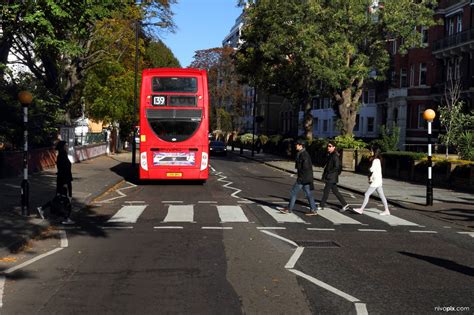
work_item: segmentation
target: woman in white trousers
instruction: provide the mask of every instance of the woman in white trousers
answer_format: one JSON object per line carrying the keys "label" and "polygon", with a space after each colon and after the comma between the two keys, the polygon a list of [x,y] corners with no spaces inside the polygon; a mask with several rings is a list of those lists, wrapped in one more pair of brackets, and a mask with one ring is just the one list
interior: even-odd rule
{"label": "woman in white trousers", "polygon": [[384,194],[382,186],[382,178],[381,155],[380,150],[376,150],[372,150],[372,158],[371,156],[372,164],[370,170],[371,174],[369,178],[369,187],[365,193],[365,197],[361,208],[357,208],[353,209],[356,213],[362,214],[368,202],[370,197],[375,190],[378,194],[384,206],[384,211],[379,214],[382,215],[391,215],[388,206],[387,201]]}

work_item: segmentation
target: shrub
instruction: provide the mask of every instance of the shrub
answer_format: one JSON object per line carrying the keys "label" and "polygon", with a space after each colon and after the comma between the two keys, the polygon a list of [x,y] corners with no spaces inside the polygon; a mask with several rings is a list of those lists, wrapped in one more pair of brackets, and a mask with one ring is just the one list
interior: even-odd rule
{"label": "shrub", "polygon": [[355,139],[353,135],[340,135],[335,138],[337,148],[342,149],[361,149],[366,147],[367,145],[364,141]]}
{"label": "shrub", "polygon": [[465,160],[474,160],[474,132],[470,131],[466,131],[461,134],[461,135],[458,141],[458,152],[461,158]]}
{"label": "shrub", "polygon": [[[239,136],[240,142],[244,144],[244,145],[248,145],[252,144],[253,134],[251,133],[247,133]],[[255,139],[257,138],[256,136]]]}

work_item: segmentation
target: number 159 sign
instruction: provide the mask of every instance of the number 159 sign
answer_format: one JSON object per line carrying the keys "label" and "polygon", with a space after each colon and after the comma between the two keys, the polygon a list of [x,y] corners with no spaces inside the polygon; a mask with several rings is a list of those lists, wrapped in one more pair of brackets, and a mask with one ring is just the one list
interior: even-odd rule
{"label": "number 159 sign", "polygon": [[166,96],[162,95],[154,95],[152,99],[152,105],[155,106],[162,106],[166,105]]}

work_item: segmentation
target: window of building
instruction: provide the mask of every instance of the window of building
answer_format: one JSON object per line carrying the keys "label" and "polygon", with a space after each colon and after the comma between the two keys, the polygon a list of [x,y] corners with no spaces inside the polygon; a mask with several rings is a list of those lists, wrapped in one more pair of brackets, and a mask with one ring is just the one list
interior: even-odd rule
{"label": "window of building", "polygon": [[317,97],[316,97],[312,99],[312,109],[320,109],[320,99]]}
{"label": "window of building", "polygon": [[426,63],[420,63],[419,76],[419,85],[426,85],[426,78],[427,68]]}
{"label": "window of building", "polygon": [[394,56],[397,52],[397,41],[395,38],[392,42],[392,53]]}
{"label": "window of building", "polygon": [[367,132],[369,133],[373,133],[374,131],[375,124],[375,120],[374,117],[367,117]]}
{"label": "window of building", "polygon": [[359,122],[360,116],[358,113],[356,116],[355,125],[353,131],[357,131],[355,132],[359,131]]}
{"label": "window of building", "polygon": [[428,28],[422,27],[421,30],[422,39],[421,40],[422,45],[426,46],[428,43]]}
{"label": "window of building", "polygon": [[456,32],[458,32],[456,33],[462,32],[462,16],[461,14],[457,16]]}
{"label": "window of building", "polygon": [[323,108],[326,109],[330,108],[330,99],[328,98],[324,98],[323,101],[324,105],[323,103]]}
{"label": "window of building", "polygon": [[448,36],[453,35],[454,33],[454,20],[453,18],[449,18],[446,25],[447,25],[447,30]]}
{"label": "window of building", "polygon": [[375,103],[376,100],[375,89],[369,89],[368,92],[368,103],[372,103],[371,104]]}
{"label": "window of building", "polygon": [[405,68],[401,68],[400,71],[400,86],[401,88],[406,87],[407,87],[407,70]]}
{"label": "window of building", "polygon": [[327,132],[328,130],[328,120],[323,120],[323,132]]}
{"label": "window of building", "polygon": [[425,127],[425,120],[423,118],[423,114],[426,108],[426,106],[424,105],[418,105],[418,124],[417,128],[420,129],[424,129]]}
{"label": "window of building", "polygon": [[315,117],[317,118],[313,118],[313,134],[318,134],[319,132],[319,118]]}
{"label": "window of building", "polygon": [[410,83],[410,87],[414,86],[415,82],[414,84],[415,71],[415,67],[416,66],[412,65],[410,67],[410,79],[409,77]]}

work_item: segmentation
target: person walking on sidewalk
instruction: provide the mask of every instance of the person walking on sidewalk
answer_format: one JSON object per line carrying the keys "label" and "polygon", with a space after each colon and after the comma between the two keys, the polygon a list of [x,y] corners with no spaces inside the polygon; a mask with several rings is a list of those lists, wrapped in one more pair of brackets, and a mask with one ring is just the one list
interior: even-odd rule
{"label": "person walking on sidewalk", "polygon": [[309,202],[310,210],[306,215],[317,215],[317,208],[311,191],[314,190],[313,177],[313,167],[310,155],[305,149],[306,143],[304,140],[298,140],[296,143],[296,149],[297,151],[295,163],[295,167],[297,170],[297,179],[290,192],[290,199],[288,207],[280,210],[280,212],[285,213],[291,213],[295,205],[297,195],[300,190],[303,190]]}
{"label": "person walking on sidewalk", "polygon": [[[71,167],[71,163],[68,157],[68,144],[64,141],[59,141],[56,146],[58,153],[56,164],[57,164],[57,177],[56,194],[59,195],[65,194],[68,197],[70,202],[72,199],[72,180],[73,182]],[[43,208],[51,205],[51,201],[42,206],[37,208],[39,215],[44,219],[44,212]],[[75,222],[70,219],[70,211],[67,211],[65,221],[61,222],[64,224],[74,224]]]}
{"label": "person walking on sidewalk", "polygon": [[371,158],[372,163],[370,169],[369,184],[370,184],[365,194],[364,200],[361,208],[356,208],[352,210],[358,213],[362,214],[368,202],[370,197],[374,191],[378,191],[377,192],[384,206],[384,211],[379,214],[382,215],[391,215],[388,206],[387,201],[384,194],[382,186],[382,176],[381,157],[381,153],[379,149],[372,149],[371,152],[372,155]]}
{"label": "person walking on sidewalk", "polygon": [[328,154],[322,177],[322,179],[325,183],[323,194],[320,204],[322,209],[325,207],[330,191],[332,191],[342,205],[340,212],[344,212],[350,208],[344,198],[339,191],[337,185],[339,176],[342,170],[341,162],[337,151],[335,142],[331,140],[328,143],[327,148]]}

